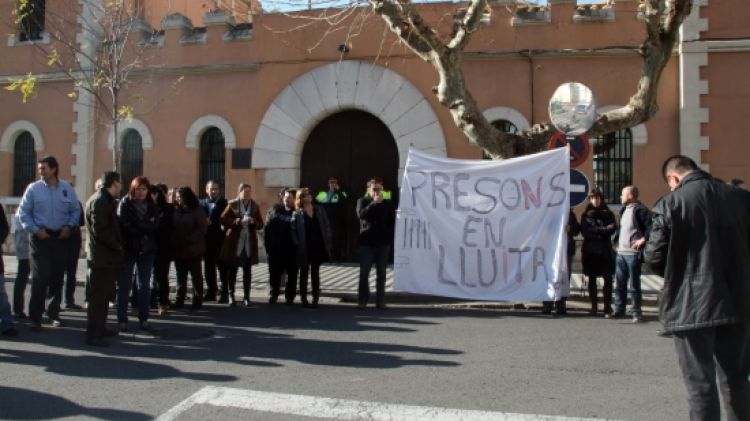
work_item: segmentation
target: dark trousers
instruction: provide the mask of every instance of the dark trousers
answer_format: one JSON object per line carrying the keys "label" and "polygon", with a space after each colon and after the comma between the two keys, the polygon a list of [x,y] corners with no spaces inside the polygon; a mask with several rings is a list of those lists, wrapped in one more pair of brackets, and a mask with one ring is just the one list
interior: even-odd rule
{"label": "dark trousers", "polygon": [[70,239],[69,244],[69,248],[67,251],[67,260],[65,270],[64,297],[64,301],[66,305],[71,305],[75,304],[75,299],[74,297],[76,285],[76,277],[82,242],[80,238],[75,237]]}
{"label": "dark trousers", "polygon": [[243,299],[249,299],[250,297],[251,282],[252,276],[252,268],[251,259],[244,253],[238,258],[239,266],[229,266],[227,270],[229,291],[229,297],[233,302],[235,295],[235,291],[236,279],[239,268],[242,268],[243,274]]}
{"label": "dark trousers", "polygon": [[[602,277],[604,282],[602,290],[603,295],[604,313],[608,314],[612,312],[612,294],[613,290],[612,281],[612,275]],[[596,276],[588,276],[588,290],[592,308],[592,312],[596,312],[598,309],[597,278]]]}
{"label": "dark trousers", "polygon": [[687,389],[691,420],[720,420],[719,392],[721,393],[728,421],[737,421],[750,420],[750,383],[748,379],[750,375],[750,326],[735,324],[675,333],[674,338],[679,364],[683,374],[683,379]]}
{"label": "dark trousers", "polygon": [[297,276],[296,258],[294,251],[285,253],[283,252],[272,252],[268,254],[270,293],[271,298],[277,298],[280,293],[280,287],[282,274],[286,272],[287,278],[287,285],[285,291],[285,298],[293,300],[296,292]]}
{"label": "dark trousers", "polygon": [[[209,249],[204,256],[204,268],[206,285],[207,287],[206,296],[212,298],[219,292],[217,281],[217,269],[219,274],[219,279],[221,286],[221,297],[227,297],[227,272],[226,268],[219,258],[218,251],[216,251]],[[220,245],[215,248],[219,250]]]}
{"label": "dark trousers", "polygon": [[157,253],[154,263],[153,270],[153,285],[156,292],[156,296],[160,305],[169,305],[169,270],[171,262],[170,258],[164,255]]}
{"label": "dark trousers", "polygon": [[32,235],[30,243],[30,258],[32,270],[32,282],[29,306],[29,315],[33,324],[40,324],[46,305],[47,316],[52,320],[59,320],[59,315],[67,256],[67,249],[71,240],[52,237],[42,240]]}
{"label": "dark trousers", "polygon": [[389,245],[376,246],[360,245],[359,248],[360,268],[358,294],[358,303],[367,303],[369,299],[369,275],[372,265],[375,264],[376,268],[376,304],[385,304],[385,291],[386,267],[389,256]]}
{"label": "dark trousers", "polygon": [[300,295],[303,302],[307,302],[307,295],[308,273],[310,274],[312,286],[312,293],[313,301],[317,303],[320,295],[320,262],[308,262],[308,263],[300,267]]}
{"label": "dark trousers", "polygon": [[185,299],[187,291],[187,277],[189,272],[192,280],[193,290],[193,304],[198,303],[199,305],[202,301],[203,285],[203,277],[201,271],[201,256],[192,258],[180,259],[174,260],[177,274],[177,292],[176,301],[179,303],[183,303]]}
{"label": "dark trousers", "polygon": [[30,261],[29,259],[18,260],[18,266],[17,273],[14,285],[13,298],[13,313],[17,315],[24,312],[25,302],[25,292],[31,270]]}
{"label": "dark trousers", "polygon": [[116,278],[118,270],[115,268],[89,268],[89,300],[87,310],[87,327],[86,334],[89,339],[101,337],[105,330],[109,301],[114,298]]}

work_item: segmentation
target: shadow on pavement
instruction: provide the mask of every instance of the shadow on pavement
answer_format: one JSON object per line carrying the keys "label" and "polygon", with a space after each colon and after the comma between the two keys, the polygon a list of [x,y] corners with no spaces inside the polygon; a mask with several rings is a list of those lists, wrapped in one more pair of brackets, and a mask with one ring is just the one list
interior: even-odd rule
{"label": "shadow on pavement", "polygon": [[153,418],[146,414],[130,411],[105,408],[94,408],[86,407],[57,396],[46,393],[11,387],[0,386],[0,395],[3,401],[2,418],[12,420],[51,419],[78,416],[85,416],[97,419],[103,419],[114,420],[118,419],[127,420],[147,420]]}

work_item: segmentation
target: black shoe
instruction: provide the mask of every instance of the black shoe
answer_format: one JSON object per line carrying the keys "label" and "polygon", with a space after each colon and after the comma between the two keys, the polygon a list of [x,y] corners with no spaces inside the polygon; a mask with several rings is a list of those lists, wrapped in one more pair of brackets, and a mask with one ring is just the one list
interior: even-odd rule
{"label": "black shoe", "polygon": [[33,322],[32,321],[30,330],[34,332],[41,332],[43,329],[41,323],[42,322]]}
{"label": "black shoe", "polygon": [[314,298],[311,304],[312,309],[313,308],[317,308],[318,306],[318,299],[316,298]]}
{"label": "black shoe", "polygon": [[271,296],[269,299],[269,304],[276,304],[278,300],[278,297],[276,296]]}
{"label": "black shoe", "polygon": [[251,302],[249,298],[245,298],[243,301],[244,306],[247,307],[251,307]]}
{"label": "black shoe", "polygon": [[184,307],[184,300],[182,300],[178,299],[178,300],[174,302],[171,306],[174,309],[183,309]]}
{"label": "black shoe", "polygon": [[217,301],[216,294],[214,293],[206,293],[202,301],[211,302]]}
{"label": "black shoe", "polygon": [[288,306],[292,306],[294,302],[294,299],[289,299],[288,297],[285,301],[285,304]]}
{"label": "black shoe", "polygon": [[148,322],[149,321],[141,321],[139,324],[140,330],[147,331],[151,331],[152,329],[152,328]]}
{"label": "black shoe", "polygon": [[302,299],[302,306],[306,308],[310,307],[310,303],[306,300],[308,299]]}
{"label": "black shoe", "polygon": [[10,327],[2,332],[2,336],[11,337],[17,337],[18,335],[18,330],[14,327]]}
{"label": "black shoe", "polygon": [[102,334],[103,337],[112,337],[120,335],[118,334],[120,333],[116,330],[113,330],[105,329]]}
{"label": "black shoe", "polygon": [[68,310],[82,310],[83,308],[83,307],[74,303],[68,303],[70,304],[65,304],[64,308]]}
{"label": "black shoe", "polygon": [[108,347],[109,343],[104,339],[99,337],[95,338],[87,338],[86,343],[86,344],[90,346],[101,347]]}
{"label": "black shoe", "polygon": [[227,296],[221,296],[218,301],[219,304],[225,304],[229,302],[229,300]]}
{"label": "black shoe", "polygon": [[19,319],[26,319],[28,317],[26,313],[25,312],[15,313],[15,317]]}

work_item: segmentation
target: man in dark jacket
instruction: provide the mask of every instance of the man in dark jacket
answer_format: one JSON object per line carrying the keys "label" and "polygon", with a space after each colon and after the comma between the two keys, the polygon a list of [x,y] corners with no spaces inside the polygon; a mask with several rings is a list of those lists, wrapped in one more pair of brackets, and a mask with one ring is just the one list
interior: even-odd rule
{"label": "man in dark jacket", "polygon": [[268,257],[270,292],[269,303],[273,304],[277,302],[280,291],[282,274],[286,273],[287,281],[285,292],[286,301],[289,305],[294,301],[296,290],[297,269],[295,257],[295,249],[292,238],[291,227],[292,216],[294,212],[295,190],[284,188],[280,194],[281,202],[274,205],[267,213],[264,235],[264,244]]}
{"label": "man in dark jacket", "polygon": [[716,382],[716,372],[728,420],[750,420],[750,283],[750,194],[722,183],[699,169],[692,160],[684,156],[677,155],[666,159],[662,172],[672,192],[660,200],[652,210],[653,224],[645,252],[646,261],[656,273],[664,277],[664,286],[659,301],[659,310],[664,334],[673,335],[679,362],[687,389],[691,420],[720,420],[719,399]]}
{"label": "man in dark jacket", "polygon": [[114,172],[105,172],[102,178],[102,187],[90,197],[85,206],[85,224],[88,235],[87,253],[89,273],[90,295],[87,311],[87,336],[86,343],[93,346],[108,346],[108,342],[103,338],[117,333],[105,328],[109,302],[114,296],[117,274],[124,261],[124,253],[122,243],[120,226],[118,221],[116,200],[121,190],[120,174]]}
{"label": "man in dark jacket", "polygon": [[641,322],[642,318],[641,304],[642,300],[641,277],[642,251],[651,231],[651,218],[649,209],[638,200],[639,192],[638,188],[632,184],[622,189],[621,196],[620,225],[614,241],[617,252],[616,260],[615,307],[613,317],[624,317],[627,298],[627,288],[629,282],[631,287],[631,307],[632,319],[634,323]]}
{"label": "man in dark jacket", "polygon": [[219,256],[225,236],[221,223],[220,217],[227,205],[227,201],[221,194],[221,186],[215,181],[211,180],[206,183],[206,191],[207,197],[199,202],[207,216],[208,226],[205,238],[206,244],[206,251],[204,255],[204,271],[207,290],[203,301],[215,301],[218,289],[216,271],[218,270],[221,287],[219,303],[228,303],[228,289],[226,280],[227,274],[227,270],[219,258]]}
{"label": "man in dark jacket", "polygon": [[358,293],[358,306],[362,308],[366,307],[369,297],[369,272],[374,262],[376,269],[376,307],[385,309],[385,291],[386,267],[393,235],[395,217],[392,202],[384,198],[382,181],[374,178],[367,182],[367,195],[359,199],[356,207],[357,215],[360,221],[359,247],[360,263],[360,271]]}

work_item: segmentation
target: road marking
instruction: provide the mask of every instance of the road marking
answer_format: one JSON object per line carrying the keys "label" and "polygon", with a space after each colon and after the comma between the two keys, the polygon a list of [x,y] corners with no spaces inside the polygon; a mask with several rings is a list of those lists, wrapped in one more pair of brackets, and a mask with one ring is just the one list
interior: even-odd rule
{"label": "road marking", "polygon": [[196,405],[206,404],[218,407],[226,407],[281,414],[340,420],[363,420],[374,421],[413,420],[450,421],[567,421],[582,420],[591,421],[596,420],[591,418],[577,418],[527,414],[508,413],[476,410],[468,410],[371,402],[277,393],[211,386],[206,386],[158,417],[156,421],[172,421]]}

